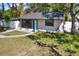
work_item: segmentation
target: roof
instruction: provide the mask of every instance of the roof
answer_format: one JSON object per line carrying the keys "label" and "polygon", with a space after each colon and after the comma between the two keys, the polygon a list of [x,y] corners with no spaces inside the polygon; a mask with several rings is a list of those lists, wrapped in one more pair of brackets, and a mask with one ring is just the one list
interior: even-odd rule
{"label": "roof", "polygon": [[[55,13],[56,12],[50,13],[45,13],[47,14],[40,12],[33,12],[26,14],[18,18],[21,19],[48,19],[49,17],[52,19],[63,19],[63,17],[64,19],[63,14],[58,14],[57,12]],[[52,17],[53,18],[51,18],[51,17]]]}

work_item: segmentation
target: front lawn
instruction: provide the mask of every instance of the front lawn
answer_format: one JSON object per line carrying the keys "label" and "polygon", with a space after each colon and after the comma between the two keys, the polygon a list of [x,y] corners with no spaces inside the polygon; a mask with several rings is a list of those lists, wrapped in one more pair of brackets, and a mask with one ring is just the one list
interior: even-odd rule
{"label": "front lawn", "polygon": [[34,45],[34,41],[27,37],[20,37],[18,38],[10,38],[0,39],[0,55],[4,56],[5,55],[9,56],[12,55],[19,56],[20,54],[20,56],[24,55],[22,56],[26,55],[35,56],[33,55],[37,56],[35,55],[39,56],[42,55],[40,56],[45,55],[50,55],[50,53],[49,48],[45,47],[41,47],[35,44]]}
{"label": "front lawn", "polygon": [[42,32],[38,32],[33,35],[31,35],[24,37],[14,38],[10,38],[0,39],[0,55],[32,55],[43,56],[41,55],[46,56],[47,55],[48,56],[49,55],[54,56],[52,55],[56,55],[58,54],[54,51],[50,49],[52,48],[48,47],[42,46],[36,44],[36,41],[39,41],[48,45],[54,46],[58,51],[60,53],[63,55],[74,55],[79,56],[79,34],[75,34],[73,35],[69,34],[57,33],[48,33]]}

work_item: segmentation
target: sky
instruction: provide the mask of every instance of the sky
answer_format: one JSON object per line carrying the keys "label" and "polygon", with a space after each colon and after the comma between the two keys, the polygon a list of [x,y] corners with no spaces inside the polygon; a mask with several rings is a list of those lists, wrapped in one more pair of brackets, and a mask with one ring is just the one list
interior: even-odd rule
{"label": "sky", "polygon": [[[4,3],[5,9],[5,10],[9,9],[8,5],[6,4],[8,3]],[[25,5],[24,8],[25,9],[29,8],[29,6],[27,5]],[[0,9],[2,9],[1,4],[0,2]]]}
{"label": "sky", "polygon": [[[9,9],[8,5],[6,3],[4,4],[5,6],[5,10]],[[2,9],[1,4],[0,2],[0,9]]]}

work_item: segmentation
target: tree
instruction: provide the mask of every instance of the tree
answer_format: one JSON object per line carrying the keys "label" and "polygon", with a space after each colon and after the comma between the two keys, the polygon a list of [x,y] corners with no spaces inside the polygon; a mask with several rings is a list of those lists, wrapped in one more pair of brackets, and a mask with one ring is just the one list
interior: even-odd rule
{"label": "tree", "polygon": [[71,3],[70,9],[70,13],[72,21],[71,33],[72,35],[75,31],[75,15],[73,9],[73,5],[75,4]]}
{"label": "tree", "polygon": [[2,4],[2,11],[4,12],[5,9],[4,4],[3,2]]}
{"label": "tree", "polygon": [[19,12],[18,16],[19,16],[23,15],[24,11],[24,4],[23,3],[19,3],[18,10],[18,14]]}
{"label": "tree", "polygon": [[5,7],[4,8],[4,3],[1,3],[2,10],[1,8],[0,13],[0,19],[2,20],[4,15]]}
{"label": "tree", "polygon": [[[7,3],[7,4],[9,7],[11,11],[13,19],[14,18],[16,18],[21,16],[22,13],[23,15],[24,8],[24,4],[22,3],[13,3],[11,4]],[[12,5],[12,6],[11,7],[11,5]]]}

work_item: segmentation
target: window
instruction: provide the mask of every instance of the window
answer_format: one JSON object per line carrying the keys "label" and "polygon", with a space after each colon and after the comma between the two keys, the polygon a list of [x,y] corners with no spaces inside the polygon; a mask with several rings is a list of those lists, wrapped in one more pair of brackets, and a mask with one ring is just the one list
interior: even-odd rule
{"label": "window", "polygon": [[20,25],[24,28],[32,28],[32,21],[30,20],[22,20],[22,25]]}
{"label": "window", "polygon": [[45,20],[45,26],[54,26],[54,19],[49,19],[51,20]]}

